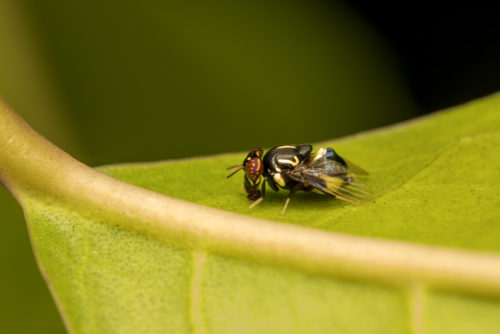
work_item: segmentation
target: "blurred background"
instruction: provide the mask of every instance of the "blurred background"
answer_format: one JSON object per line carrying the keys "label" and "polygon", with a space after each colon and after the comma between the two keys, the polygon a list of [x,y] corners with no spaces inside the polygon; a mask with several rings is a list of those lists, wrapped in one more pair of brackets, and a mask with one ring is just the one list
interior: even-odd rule
{"label": "blurred background", "polygon": [[[393,123],[471,100],[497,91],[500,87],[500,24],[494,10],[478,2],[471,7],[427,5],[423,2],[392,4],[360,0],[330,1],[152,1],[0,0],[0,95],[37,130],[78,159],[93,166],[119,162],[150,161],[244,150],[259,146],[322,141]],[[63,333],[64,328],[34,261],[21,209],[4,188],[0,188],[0,333]]]}

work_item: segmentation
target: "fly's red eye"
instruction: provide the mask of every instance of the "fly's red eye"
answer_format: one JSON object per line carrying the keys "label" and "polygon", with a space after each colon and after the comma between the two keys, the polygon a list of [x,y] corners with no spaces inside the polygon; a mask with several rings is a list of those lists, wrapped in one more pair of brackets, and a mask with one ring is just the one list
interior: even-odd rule
{"label": "fly's red eye", "polygon": [[259,179],[262,173],[263,169],[263,165],[262,161],[259,157],[255,157],[248,161],[245,165],[245,171],[248,178],[252,183],[256,183]]}

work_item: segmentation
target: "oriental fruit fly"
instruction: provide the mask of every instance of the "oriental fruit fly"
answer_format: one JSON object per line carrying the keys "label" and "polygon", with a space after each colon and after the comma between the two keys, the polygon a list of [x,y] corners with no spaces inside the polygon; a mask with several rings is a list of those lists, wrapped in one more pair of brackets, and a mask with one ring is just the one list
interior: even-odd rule
{"label": "oriental fruit fly", "polygon": [[251,150],[241,164],[233,165],[228,169],[236,169],[226,177],[230,177],[240,170],[244,168],[244,187],[247,194],[247,198],[253,202],[249,207],[252,208],[263,200],[265,196],[266,183],[276,192],[279,188],[289,190],[289,194],[282,210],[280,217],[284,217],[286,209],[292,195],[298,190],[313,191],[331,196],[352,203],[359,203],[370,198],[367,187],[357,180],[357,175],[368,175],[365,170],[343,159],[331,148],[319,148],[314,154],[311,144],[278,146],[270,149],[264,156],[262,148],[255,148]]}

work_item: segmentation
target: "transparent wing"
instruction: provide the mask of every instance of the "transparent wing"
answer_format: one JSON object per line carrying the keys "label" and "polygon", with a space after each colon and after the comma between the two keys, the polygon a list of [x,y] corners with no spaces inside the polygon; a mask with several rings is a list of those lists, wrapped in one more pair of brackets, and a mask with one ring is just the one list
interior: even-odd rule
{"label": "transparent wing", "polygon": [[288,172],[288,176],[292,179],[305,185],[310,186],[326,194],[351,203],[359,203],[371,199],[371,195],[367,187],[357,180],[357,174],[354,170],[362,172],[359,174],[368,174],[365,170],[353,164],[348,163],[339,157],[326,156],[318,159],[312,159],[307,163],[302,164],[293,169]]}
{"label": "transparent wing", "polygon": [[357,175],[369,175],[369,172],[348,160],[344,159],[348,166],[349,171]]}

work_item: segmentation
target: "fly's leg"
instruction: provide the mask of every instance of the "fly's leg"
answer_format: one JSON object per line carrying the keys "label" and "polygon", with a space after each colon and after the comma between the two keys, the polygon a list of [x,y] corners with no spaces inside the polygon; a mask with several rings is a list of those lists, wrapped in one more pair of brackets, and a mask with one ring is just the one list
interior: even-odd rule
{"label": "fly's leg", "polygon": [[295,192],[303,187],[304,186],[300,183],[297,183],[296,185],[291,188],[288,196],[286,200],[280,215],[280,218],[284,218],[285,216],[285,212],[290,201],[291,197]]}
{"label": "fly's leg", "polygon": [[261,202],[262,202],[264,198],[263,197],[259,197],[258,199],[253,202],[249,205],[248,204],[248,209],[251,209]]}
{"label": "fly's leg", "polygon": [[250,209],[254,207],[258,204],[264,200],[265,194],[265,187],[266,181],[265,179],[262,183],[261,190],[261,195],[258,199],[251,203],[248,207]]}
{"label": "fly's leg", "polygon": [[290,195],[289,195],[286,200],[283,208],[281,213],[279,217],[281,218],[285,218],[285,212],[289,202],[290,202]]}

